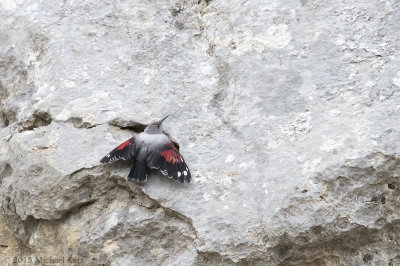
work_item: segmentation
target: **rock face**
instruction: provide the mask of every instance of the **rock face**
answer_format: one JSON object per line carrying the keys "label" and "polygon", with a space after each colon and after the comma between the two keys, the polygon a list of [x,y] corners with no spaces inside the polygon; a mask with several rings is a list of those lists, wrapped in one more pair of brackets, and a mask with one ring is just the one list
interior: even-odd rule
{"label": "rock face", "polygon": [[[89,264],[134,265],[313,265],[400,265],[400,30],[400,2],[396,0],[336,1],[281,0],[277,1],[210,0],[178,1],[72,1],[6,0],[0,2],[0,105],[0,259],[4,262],[28,258]],[[189,184],[180,184],[153,170],[146,185],[139,186],[124,179],[131,167],[128,161],[103,166],[98,161],[112,148],[143,129],[147,122],[171,114],[164,124],[165,131],[178,143],[195,179]]]}

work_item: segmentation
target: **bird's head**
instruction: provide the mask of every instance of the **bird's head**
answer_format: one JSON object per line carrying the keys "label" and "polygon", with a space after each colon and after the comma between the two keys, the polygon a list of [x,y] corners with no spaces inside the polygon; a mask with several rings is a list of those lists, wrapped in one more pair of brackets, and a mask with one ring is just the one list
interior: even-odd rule
{"label": "bird's head", "polygon": [[163,121],[170,115],[167,115],[167,116],[160,120],[154,121],[149,124],[145,129],[144,132],[150,134],[161,134],[162,132],[162,125]]}

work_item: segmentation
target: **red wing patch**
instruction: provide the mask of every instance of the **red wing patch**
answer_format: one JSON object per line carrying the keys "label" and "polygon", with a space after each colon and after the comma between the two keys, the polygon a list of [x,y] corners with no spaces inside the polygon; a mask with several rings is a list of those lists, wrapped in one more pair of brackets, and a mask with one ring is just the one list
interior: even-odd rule
{"label": "red wing patch", "polygon": [[160,169],[161,173],[177,180],[181,182],[185,181],[190,182],[191,176],[190,172],[183,158],[172,142],[162,148],[161,151],[150,151],[146,160],[147,164],[150,168]]}
{"label": "red wing patch", "polygon": [[131,144],[130,140],[128,140],[124,142],[117,147],[117,150],[121,150],[125,148],[126,147]]}
{"label": "red wing patch", "polygon": [[168,147],[168,148],[160,153],[162,157],[164,157],[167,162],[175,164],[175,163],[182,162],[183,160],[180,155],[178,151],[172,142],[171,141]]}
{"label": "red wing patch", "polygon": [[174,164],[178,162],[182,162],[182,159],[180,155],[176,150],[170,149],[171,150],[166,150],[162,152],[161,151],[161,156],[164,157],[167,162],[172,163]]}

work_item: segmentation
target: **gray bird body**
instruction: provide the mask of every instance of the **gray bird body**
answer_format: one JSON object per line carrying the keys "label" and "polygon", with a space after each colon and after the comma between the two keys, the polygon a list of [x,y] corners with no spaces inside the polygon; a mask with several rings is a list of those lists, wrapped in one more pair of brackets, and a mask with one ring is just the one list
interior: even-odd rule
{"label": "gray bird body", "polygon": [[[161,151],[162,147],[169,144],[170,140],[166,135],[157,133],[149,133],[143,132],[139,134],[135,137],[136,149],[135,155],[136,159],[136,169],[140,169],[141,167],[146,165],[146,161],[150,151]],[[143,182],[147,182],[147,172],[145,178]]]}
{"label": "gray bird body", "polygon": [[144,131],[121,144],[104,157],[100,162],[105,163],[109,163],[118,160],[136,159],[127,179],[142,183],[147,181],[147,168],[160,169],[161,173],[182,182],[186,181],[189,182],[191,177],[190,172],[182,156],[171,141],[162,131],[162,123],[168,116],[161,120],[153,122],[146,127]]}
{"label": "gray bird body", "polygon": [[170,140],[167,136],[162,133],[160,134],[151,134],[144,132],[142,132],[136,136],[136,143],[137,147],[140,147],[140,149],[153,150],[157,150],[161,149],[162,146],[167,144],[171,141]]}

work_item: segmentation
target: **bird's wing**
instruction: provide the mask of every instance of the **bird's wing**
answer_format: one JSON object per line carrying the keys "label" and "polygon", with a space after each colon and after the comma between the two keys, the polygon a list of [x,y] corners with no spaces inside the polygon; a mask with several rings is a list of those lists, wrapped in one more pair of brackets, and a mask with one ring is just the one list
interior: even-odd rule
{"label": "bird's wing", "polygon": [[128,160],[134,157],[135,153],[135,137],[133,137],[128,140],[122,143],[105,156],[101,159],[100,163],[110,163],[119,160]]}
{"label": "bird's wing", "polygon": [[159,169],[163,175],[167,175],[171,178],[173,178],[182,182],[187,181],[185,182],[190,182],[191,176],[190,172],[183,158],[172,142],[170,142],[163,146],[158,150],[153,150],[149,149],[146,161],[149,168]]}

